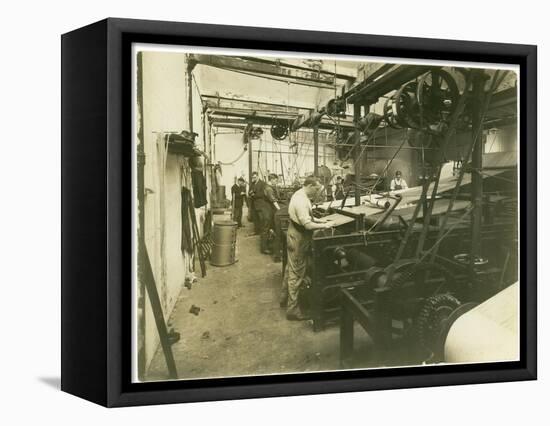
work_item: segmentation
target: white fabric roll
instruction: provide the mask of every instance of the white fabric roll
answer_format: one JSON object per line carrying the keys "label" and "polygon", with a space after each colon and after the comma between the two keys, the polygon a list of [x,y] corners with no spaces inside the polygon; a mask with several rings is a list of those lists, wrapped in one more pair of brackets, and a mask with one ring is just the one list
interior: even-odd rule
{"label": "white fabric roll", "polygon": [[464,363],[510,361],[519,360],[519,285],[517,282],[499,293],[457,319],[450,329],[445,345],[445,361],[449,363]]}

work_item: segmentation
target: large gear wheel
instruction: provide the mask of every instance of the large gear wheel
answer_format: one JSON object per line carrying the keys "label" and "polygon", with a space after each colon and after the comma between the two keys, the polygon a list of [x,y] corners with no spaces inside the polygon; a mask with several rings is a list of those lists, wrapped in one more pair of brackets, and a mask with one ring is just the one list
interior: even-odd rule
{"label": "large gear wheel", "polygon": [[439,294],[425,299],[414,321],[411,333],[412,344],[416,347],[419,358],[425,362],[438,362],[442,361],[442,355],[438,349],[439,345],[439,337],[447,319],[461,304],[459,300],[450,294]]}
{"label": "large gear wheel", "polygon": [[443,134],[451,116],[457,108],[459,95],[459,89],[453,76],[446,71],[434,69],[423,74],[419,79],[405,83],[391,96],[385,102],[383,108],[383,116],[386,123],[389,127],[399,129],[406,128],[420,130],[438,135]]}
{"label": "large gear wheel", "polygon": [[420,77],[417,87],[416,100],[422,116],[423,127],[430,126],[447,120],[456,109],[459,96],[459,91],[456,83],[453,77],[448,73],[442,70],[433,70]]}

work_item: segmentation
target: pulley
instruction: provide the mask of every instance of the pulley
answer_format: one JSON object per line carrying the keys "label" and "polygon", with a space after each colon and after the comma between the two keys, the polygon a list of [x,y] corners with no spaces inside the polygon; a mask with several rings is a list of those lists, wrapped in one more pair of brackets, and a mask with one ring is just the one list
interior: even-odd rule
{"label": "pulley", "polygon": [[445,128],[449,118],[456,109],[458,103],[459,93],[458,87],[452,75],[442,70],[432,70],[422,75],[417,81],[411,81],[404,84],[385,102],[383,109],[384,119],[389,127],[398,129],[407,128],[420,130],[436,134],[440,134]]}
{"label": "pulley", "polygon": [[260,127],[253,127],[250,131],[250,139],[259,139],[262,135],[263,133],[263,129]]}
{"label": "pulley", "polygon": [[454,79],[448,72],[441,70],[433,70],[421,76],[417,85],[417,89],[416,98],[421,115],[423,128],[435,126],[439,123],[446,121],[456,109],[458,103],[459,93],[458,87]]}
{"label": "pulley", "polygon": [[272,137],[277,140],[283,140],[288,136],[289,130],[288,123],[287,123],[283,121],[276,121],[276,122],[272,124],[270,131]]}
{"label": "pulley", "polygon": [[346,100],[341,98],[333,98],[335,99],[330,99],[327,103],[326,107],[326,111],[329,116],[336,116],[345,117],[346,113]]}

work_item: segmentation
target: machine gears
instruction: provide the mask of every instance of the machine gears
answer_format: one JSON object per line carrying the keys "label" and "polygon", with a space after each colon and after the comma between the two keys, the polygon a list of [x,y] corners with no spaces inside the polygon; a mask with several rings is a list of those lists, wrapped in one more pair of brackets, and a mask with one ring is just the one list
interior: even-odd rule
{"label": "machine gears", "polygon": [[439,340],[442,329],[446,326],[446,321],[451,315],[461,304],[459,300],[450,294],[440,294],[424,299],[424,300],[414,321],[411,333],[411,341],[416,348],[417,355],[423,362],[437,362],[442,361],[442,354],[440,348]]}

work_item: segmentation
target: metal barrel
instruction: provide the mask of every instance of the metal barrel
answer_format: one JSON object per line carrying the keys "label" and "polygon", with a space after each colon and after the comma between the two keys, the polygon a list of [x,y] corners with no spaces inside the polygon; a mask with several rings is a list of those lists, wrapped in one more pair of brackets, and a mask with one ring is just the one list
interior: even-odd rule
{"label": "metal barrel", "polygon": [[212,238],[212,249],[210,259],[210,263],[215,266],[227,266],[235,263],[236,240],[237,230],[237,223],[226,219],[225,221],[215,222],[213,227]]}

